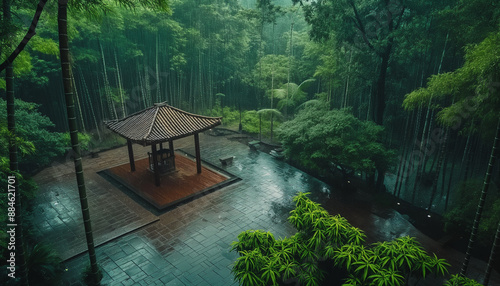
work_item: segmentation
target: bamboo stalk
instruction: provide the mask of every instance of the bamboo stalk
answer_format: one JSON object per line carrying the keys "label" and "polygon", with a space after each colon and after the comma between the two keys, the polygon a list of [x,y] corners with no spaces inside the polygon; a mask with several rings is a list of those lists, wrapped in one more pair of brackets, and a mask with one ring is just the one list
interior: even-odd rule
{"label": "bamboo stalk", "polygon": [[59,44],[62,74],[68,120],[70,131],[72,149],[74,153],[74,162],[81,207],[90,262],[91,270],[91,277],[94,284],[99,285],[98,273],[99,271],[94,244],[89,207],[88,204],[84,176],[77,130],[73,90],[71,84],[71,79],[69,55],[69,49],[67,29],[67,0],[58,0],[58,24]]}
{"label": "bamboo stalk", "polygon": [[496,134],[492,148],[487,170],[485,176],[482,190],[481,194],[477,208],[467,249],[466,253],[460,274],[461,276],[465,276],[466,274],[471,255],[472,255],[472,250],[475,242],[475,238],[477,234],[479,224],[481,220],[482,214],[483,209],[488,191],[491,179],[491,174],[497,158],[498,154],[498,150],[500,143],[500,117],[499,119]]}
{"label": "bamboo stalk", "polygon": [[123,93],[123,89],[121,77],[121,74],[118,62],[116,53],[116,49],[115,48],[114,53],[116,67],[117,73],[116,71],[116,76],[118,84],[119,91],[121,104],[122,110],[122,116],[126,118],[127,114],[125,106],[125,102]]}

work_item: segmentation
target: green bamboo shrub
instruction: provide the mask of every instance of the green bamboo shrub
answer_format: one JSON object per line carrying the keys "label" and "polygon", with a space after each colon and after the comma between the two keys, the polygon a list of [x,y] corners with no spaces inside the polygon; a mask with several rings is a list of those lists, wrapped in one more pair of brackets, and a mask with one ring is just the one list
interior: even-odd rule
{"label": "green bamboo shrub", "polygon": [[479,283],[472,279],[458,275],[457,273],[456,275],[452,275],[450,279],[443,285],[446,286],[480,286],[483,285]]}
{"label": "green bamboo shrub", "polygon": [[435,255],[429,255],[415,239],[407,236],[398,238],[392,241],[380,242],[367,245],[365,241],[366,236],[363,231],[349,224],[347,220],[339,215],[332,216],[319,204],[312,201],[307,197],[307,193],[300,193],[293,198],[296,206],[291,212],[289,222],[297,229],[297,233],[290,237],[276,240],[271,233],[260,230],[247,230],[238,235],[238,241],[232,242],[232,250],[237,251],[240,256],[233,265],[232,271],[236,280],[242,285],[284,285],[288,281],[297,280],[303,285],[320,285],[327,274],[335,272],[335,277],[342,277],[342,285],[386,285],[391,286],[406,285],[410,278],[423,279],[431,275],[438,276],[445,276],[448,272],[449,263]]}
{"label": "green bamboo shrub", "polygon": [[[89,150],[89,147],[91,140],[92,139],[90,134],[78,132],[78,137],[81,149],[87,151]],[[66,146],[71,146],[70,132],[67,132],[62,135],[65,145]]]}

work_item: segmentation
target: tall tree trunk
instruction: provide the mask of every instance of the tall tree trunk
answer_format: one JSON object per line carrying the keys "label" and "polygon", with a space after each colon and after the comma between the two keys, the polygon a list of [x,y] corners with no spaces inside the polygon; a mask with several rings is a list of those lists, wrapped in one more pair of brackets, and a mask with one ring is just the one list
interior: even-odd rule
{"label": "tall tree trunk", "polygon": [[84,100],[85,98],[87,99],[95,126],[97,134],[98,134],[99,142],[102,142],[102,140],[101,136],[97,119],[95,114],[93,105],[92,100],[90,96],[90,94],[88,90],[88,86],[87,85],[84,77],[83,74],[79,68],[78,70],[80,74],[81,82],[81,83],[83,87],[84,96]]}
{"label": "tall tree trunk", "polygon": [[[273,60],[272,64],[271,79],[271,109],[273,109],[274,93],[274,75],[275,67],[275,63]],[[274,118],[274,114],[272,111],[271,116],[270,135],[271,143],[273,139],[273,132]],[[274,35],[275,27],[275,23],[273,22],[272,30],[273,46],[273,57],[275,54],[275,44]]]}
{"label": "tall tree trunk", "polygon": [[294,20],[292,20],[292,22],[290,26],[290,35],[289,54],[289,64],[287,74],[287,84],[286,103],[284,107],[285,120],[286,120],[288,113],[288,104],[290,89],[290,76],[292,64],[293,51],[292,40],[293,34]]}
{"label": "tall tree trunk", "polygon": [[[11,176],[14,180],[14,185],[13,183],[15,198],[15,221],[10,221],[9,227],[15,227],[16,243],[16,256],[15,258],[18,262],[20,275],[19,275],[21,285],[29,285],[28,276],[28,271],[26,262],[25,247],[23,231],[22,204],[21,190],[18,187],[18,178],[16,176],[19,170],[18,165],[17,146],[15,140],[16,133],[15,114],[14,78],[13,64],[9,63],[6,67],[5,79],[6,83],[7,124],[8,130],[11,134],[9,141],[9,159],[11,175],[9,178],[9,183]],[[7,28],[11,25],[11,0],[3,0],[3,26]],[[10,33],[7,32],[7,46],[10,46]]]}
{"label": "tall tree trunk", "polygon": [[98,97],[99,97],[100,115],[100,119],[104,119],[108,117],[106,115],[105,112],[105,107],[104,105],[102,93],[100,91],[102,90],[100,82],[99,75],[96,75],[97,87],[97,88],[99,92]]}
{"label": "tall tree trunk", "polygon": [[440,196],[442,197],[444,194],[445,185],[446,179],[446,173],[448,165],[449,153],[450,152],[445,151],[444,157],[443,168],[443,174],[441,184]]}
{"label": "tall tree trunk", "polygon": [[[438,151],[434,152],[434,158],[432,159],[432,163],[429,169],[425,168],[424,171],[427,170],[427,174],[429,174],[433,172],[435,166],[437,161],[440,161],[438,160],[440,153],[441,152],[436,152]],[[427,164],[430,160],[427,160],[426,163]]]}
{"label": "tall tree trunk", "polygon": [[118,119],[117,113],[114,104],[112,97],[112,93],[108,78],[105,57],[101,43],[98,41],[101,53],[102,60],[103,64],[104,78],[104,87],[109,110],[110,114],[111,117],[112,115],[112,119]]}
{"label": "tall tree trunk", "polygon": [[149,74],[149,67],[147,64],[147,62],[145,58],[144,61],[144,86],[145,90],[144,94],[145,98],[146,106],[147,107],[153,106],[154,101],[153,98],[151,91],[150,77]]}
{"label": "tall tree trunk", "polygon": [[445,134],[444,142],[442,143],[441,148],[438,153],[439,153],[439,157],[438,160],[436,173],[433,182],[432,186],[432,190],[427,210],[430,211],[432,207],[432,205],[438,186],[438,181],[441,171],[442,164],[446,148],[447,139],[448,135],[448,129]]}
{"label": "tall tree trunk", "polygon": [[[212,109],[214,99],[213,94],[214,83],[213,82],[213,69],[214,69],[212,64],[213,52],[213,46],[212,39],[210,39],[210,43],[208,49],[208,55],[207,59],[208,63],[208,79],[207,77],[208,85],[208,103],[207,105],[208,109]],[[224,118],[223,114],[223,110],[222,99],[221,97],[221,103],[222,115]]]}
{"label": "tall tree trunk", "polygon": [[262,121],[261,114],[259,114],[259,141],[262,141]]}
{"label": "tall tree trunk", "polygon": [[[202,63],[202,52],[201,47],[200,45],[198,52],[198,76],[199,94],[199,98],[200,104],[203,100],[203,90]],[[196,105],[197,99],[196,101],[196,97],[197,95],[195,93],[194,98],[195,98],[193,102],[193,108],[192,112],[194,112],[196,113],[199,109],[198,105]]]}
{"label": "tall tree trunk", "polygon": [[500,222],[499,222],[496,233],[495,237],[488,262],[486,271],[485,272],[485,276],[483,281],[483,285],[486,286],[489,284],[489,280],[490,278],[493,265],[496,256],[496,252],[498,249],[499,244],[500,246]]}
{"label": "tall tree trunk", "polygon": [[[425,143],[426,151],[427,153],[429,142],[432,146],[431,130],[432,132],[432,125],[434,118],[434,110],[432,110],[430,116],[427,131],[427,135],[422,139],[425,139]],[[422,171],[420,171],[424,174],[429,172],[432,171],[434,165],[436,160],[433,160],[431,167],[428,172],[427,166],[430,158],[430,155],[432,154],[428,154],[428,156],[424,156],[424,159],[422,165]],[[435,157],[437,158],[437,154]],[[428,152],[431,153],[432,153],[433,152]]]}
{"label": "tall tree trunk", "polygon": [[351,71],[352,61],[352,48],[350,51],[349,58],[349,62],[348,67],[346,80],[345,84],[344,95],[342,106],[342,108],[347,108],[349,93],[349,84]]}
{"label": "tall tree trunk", "polygon": [[[383,119],[385,107],[386,106],[385,99],[385,88],[387,73],[388,65],[392,49],[392,42],[385,48],[385,50],[381,56],[382,60],[379,76],[377,81],[376,98],[374,102],[374,121],[379,125],[383,126]],[[377,167],[377,177],[376,190],[380,191],[384,183],[385,177],[385,168]]]}
{"label": "tall tree trunk", "polygon": [[498,155],[499,140],[500,134],[500,118],[499,118],[496,135],[494,141],[487,169],[481,194],[473,224],[469,241],[466,253],[460,274],[460,275],[465,277],[471,255],[472,249],[474,244],[482,214],[483,209],[485,202],[486,197],[491,179],[491,174]]}
{"label": "tall tree trunk", "polygon": [[471,120],[471,125],[467,139],[465,144],[464,151],[462,157],[460,168],[459,176],[463,176],[462,175],[467,157],[469,153],[472,129],[472,122]]}
{"label": "tall tree trunk", "polygon": [[[454,155],[452,159],[452,164],[450,172],[450,174],[448,182],[446,198],[445,203],[444,211],[446,211],[448,207],[449,202],[450,192],[452,184],[452,180],[456,163],[457,160],[456,159]],[[456,143],[455,142],[456,147],[454,148],[455,152],[452,154],[456,154],[458,144]]]}
{"label": "tall tree trunk", "polygon": [[465,172],[463,178],[464,181],[468,179],[471,175],[472,171],[471,169],[473,157],[475,154],[474,149],[475,151],[476,143],[476,139],[474,139],[471,143],[470,145],[468,154],[467,159],[465,165]]}
{"label": "tall tree trunk", "polygon": [[71,77],[72,82],[72,86],[74,89],[74,96],[76,100],[77,106],[77,113],[79,116],[81,124],[81,129],[83,132],[87,132],[85,125],[85,122],[83,116],[84,111],[80,103],[80,101],[76,87],[75,79],[73,75],[74,74],[71,74],[72,78]]}
{"label": "tall tree trunk", "polygon": [[67,31],[67,6],[68,0],[58,0],[58,24],[59,44],[63,84],[65,98],[72,148],[74,155],[74,162],[79,194],[82,213],[91,268],[91,280],[97,285],[99,284],[98,277],[99,268],[98,267],[94,245],[93,234],[91,224],[90,214],[87,197],[82,162],[80,151],[80,146],[78,140],[78,134],[72,85],[71,78],[71,69],[69,57],[69,43]]}
{"label": "tall tree trunk", "polygon": [[127,115],[125,104],[124,96],[123,91],[122,81],[121,76],[122,78],[121,74],[117,58],[116,50],[115,48],[114,52],[116,68],[116,78],[117,80],[120,97],[122,112],[122,118],[126,117]]}
{"label": "tall tree trunk", "polygon": [[410,117],[412,122],[412,120],[415,113],[413,110],[411,117],[409,114],[406,119],[404,134],[403,139],[402,145],[403,143],[403,148],[401,156],[401,159],[398,167],[398,171],[396,177],[396,181],[395,186],[392,194],[399,197],[398,186],[399,188],[402,183],[403,177],[407,163],[406,157],[407,149],[408,126],[410,122]]}
{"label": "tall tree trunk", "polygon": [[[415,202],[415,198],[417,191],[417,186],[420,181],[420,173],[419,175],[420,166],[419,164],[421,164],[423,159],[423,156],[425,156],[419,148],[418,152],[423,155],[419,160],[418,164],[417,164],[413,164],[414,167],[416,165],[415,172],[416,170],[415,181],[413,185],[412,195],[411,202],[413,205]],[[418,134],[420,127],[420,120],[421,115],[420,113],[421,109],[419,106],[419,115],[417,123],[417,126],[415,130],[415,145],[419,146],[418,145]]]}
{"label": "tall tree trunk", "polygon": [[155,55],[155,62],[156,88],[156,98],[155,102],[158,103],[162,102],[161,97],[161,83],[159,73],[159,33],[157,29],[156,36]]}
{"label": "tall tree trunk", "polygon": [[385,187],[384,183],[385,179],[385,175],[386,169],[384,168],[377,168],[377,175],[376,190],[379,191],[384,191],[383,187]]}
{"label": "tall tree trunk", "polygon": [[429,138],[427,137],[426,139],[426,134],[428,127],[428,125],[430,129],[429,118],[431,108],[432,96],[430,97],[424,122],[424,126],[422,132],[419,149],[422,153],[420,154],[423,154],[422,159],[417,168],[416,181],[415,179],[414,192],[416,189],[416,187],[418,183],[421,179],[422,178],[422,174],[425,173],[425,167],[426,157],[432,153],[431,151],[428,151],[427,146],[428,148],[427,143]]}
{"label": "tall tree trunk", "polygon": [[385,90],[387,71],[390,57],[392,49],[392,44],[389,44],[386,48],[384,52],[381,56],[382,61],[377,82],[377,87],[375,91],[373,104],[374,108],[373,117],[376,124],[383,126],[383,118],[385,107]]}
{"label": "tall tree trunk", "polygon": [[15,121],[15,105],[14,101],[13,68],[12,64],[8,64],[6,68],[6,73],[5,77],[6,81],[7,116],[8,122],[8,129],[11,134],[9,142],[9,152],[11,176],[8,178],[13,177],[15,182],[13,185],[15,193],[15,223],[10,224],[16,228],[16,258],[19,262],[20,271],[21,285],[28,285],[28,272],[26,262],[25,248],[23,232],[22,205],[21,191],[18,187],[18,179],[15,174],[19,171],[18,166],[17,147],[15,141],[16,132]]}

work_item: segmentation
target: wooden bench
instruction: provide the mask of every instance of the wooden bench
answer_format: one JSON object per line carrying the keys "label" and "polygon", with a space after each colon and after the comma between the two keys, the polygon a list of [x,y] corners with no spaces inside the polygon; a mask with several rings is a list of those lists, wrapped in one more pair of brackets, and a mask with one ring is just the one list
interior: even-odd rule
{"label": "wooden bench", "polygon": [[222,165],[226,165],[232,163],[234,156],[229,156],[231,157],[219,158],[219,159]]}
{"label": "wooden bench", "polygon": [[259,143],[261,142],[256,140],[254,141],[252,141],[248,143],[249,147],[254,150],[258,150],[257,149],[260,145]]}

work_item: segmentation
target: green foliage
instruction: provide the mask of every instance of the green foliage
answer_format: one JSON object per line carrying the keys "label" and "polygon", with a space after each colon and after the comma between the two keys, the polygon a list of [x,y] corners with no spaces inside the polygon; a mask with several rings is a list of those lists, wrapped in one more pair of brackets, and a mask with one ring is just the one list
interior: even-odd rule
{"label": "green foliage", "polygon": [[1,150],[0,154],[6,158],[8,158],[9,149],[8,151],[9,144],[9,140],[13,142],[17,148],[21,156],[30,155],[35,152],[35,147],[32,142],[26,141],[22,138],[15,136],[9,131],[7,125],[6,127],[6,122],[2,122],[0,126],[0,142]]}
{"label": "green foliage", "polygon": [[274,117],[274,119],[282,119],[283,117],[280,111],[276,109],[261,109],[257,111],[257,114],[261,116],[261,117],[265,119],[269,119],[272,117]]}
{"label": "green foliage", "polygon": [[490,120],[496,123],[500,105],[500,32],[495,32],[478,44],[470,46],[466,49],[465,64],[460,68],[452,72],[431,76],[428,81],[427,87],[418,89],[406,95],[403,105],[406,109],[413,109],[432,100],[434,108],[440,110],[437,114],[438,121],[444,125],[456,129],[462,129],[470,124],[464,124],[465,120],[475,123],[473,130],[481,130],[481,126],[489,126]]}
{"label": "green foliage", "polygon": [[34,245],[28,253],[27,263],[29,280],[30,285],[56,285],[59,281],[64,270],[64,266],[61,259],[57,253],[54,249],[47,245],[42,243],[37,243],[39,244]]}
{"label": "green foliage", "polygon": [[261,250],[260,252],[268,254],[270,248],[274,246],[275,242],[274,236],[269,232],[265,232],[261,230],[248,230],[243,232],[238,235],[238,242],[233,242],[232,246],[232,250],[235,250],[239,252],[244,251],[251,251],[255,249]]}
{"label": "green foliage", "polygon": [[[65,150],[63,136],[59,133],[49,131],[54,125],[49,118],[41,114],[38,110],[38,104],[26,102],[19,100],[15,100],[16,116],[16,136],[25,140],[25,144],[19,144],[21,151],[31,148],[31,143],[35,148],[35,152],[24,152],[25,156],[19,157],[20,166],[21,170],[28,168],[45,166],[51,162],[53,158],[63,154]],[[7,145],[0,144],[0,152],[4,157],[8,152]],[[0,110],[6,110],[6,100],[0,100]],[[6,118],[0,118],[0,126],[7,126]]]}
{"label": "green foliage", "polygon": [[479,286],[483,285],[479,283],[472,279],[458,275],[458,274],[454,275],[451,275],[451,277],[449,280],[445,282],[444,286]]}
{"label": "green foliage", "polygon": [[[11,171],[10,167],[9,152],[9,142],[13,143],[17,146],[18,154],[18,160],[26,156],[33,156],[35,150],[35,146],[32,142],[28,141],[22,137],[20,132],[17,132],[16,136],[9,131],[7,127],[7,121],[6,117],[0,118],[0,184],[6,188],[9,184],[8,179],[9,176],[14,176],[18,184],[16,191],[20,192],[22,199],[26,202],[31,201],[34,197],[37,187],[32,179],[24,176],[20,173]],[[0,228],[0,253],[3,253],[7,246],[7,241],[6,224],[3,224]],[[7,206],[9,201],[7,191],[0,193],[0,205]],[[0,221],[7,222],[7,212],[0,212]],[[0,99],[0,108],[6,111],[6,104],[4,100]],[[22,204],[26,207],[27,204]],[[18,130],[20,124],[18,123]],[[19,103],[20,101],[15,102]]]}
{"label": "green foliage", "polygon": [[[7,189],[9,176],[14,176],[18,184],[16,191],[20,193],[23,204],[23,210],[21,214],[25,223],[29,213],[27,210],[30,206],[30,202],[32,202],[36,194],[37,186],[33,179],[18,172],[11,171],[9,165],[9,155],[2,153],[0,157],[0,184],[5,187],[5,191],[0,193],[0,205],[8,207],[9,199]],[[5,253],[7,249],[8,238],[7,233],[7,224],[0,224],[0,253]],[[16,138],[15,140],[19,146],[25,146],[19,149],[19,153],[31,152],[34,150],[33,146],[30,142],[26,142],[20,138]],[[0,132],[0,144],[4,146],[8,146],[8,138],[5,137],[6,134],[11,135],[7,132]],[[0,213],[0,221],[7,222],[8,218],[8,212],[6,211]]]}
{"label": "green foliage", "polygon": [[[216,105],[212,110],[207,110],[209,111],[205,113],[209,116],[220,117],[222,117],[222,124],[226,126],[232,127],[237,126],[238,123],[239,125],[239,119],[240,117],[239,110],[226,106],[222,108],[221,109],[220,105]],[[243,112],[242,112],[242,118],[243,116]]]}
{"label": "green foliage", "polygon": [[344,173],[356,170],[371,173],[378,167],[388,168],[392,161],[395,152],[387,149],[381,142],[383,127],[378,126],[372,122],[358,120],[346,110],[328,110],[324,105],[316,104],[308,104],[300,111],[294,119],[282,124],[277,136],[282,142],[286,154],[289,158],[297,160],[306,166],[317,169],[328,170],[335,170],[338,166]]}
{"label": "green foliage", "polygon": [[50,38],[34,37],[30,40],[29,44],[33,50],[42,53],[42,54],[51,55],[58,57],[59,55],[59,50],[58,43],[56,42],[52,39]]}
{"label": "green foliage", "polygon": [[477,43],[483,40],[489,34],[497,31],[500,17],[500,12],[496,4],[495,0],[457,0],[455,5],[446,8],[439,12],[439,17],[444,30],[446,28],[454,42],[458,42],[459,47]]}
{"label": "green foliage", "polygon": [[313,202],[307,197],[307,193],[300,193],[294,197],[295,209],[291,211],[289,222],[299,231],[292,237],[276,240],[271,233],[259,230],[250,230],[243,232],[238,236],[238,241],[232,242],[232,249],[238,252],[240,256],[236,261],[232,269],[235,279],[242,285],[277,285],[291,278],[298,278],[302,285],[320,285],[325,274],[317,262],[327,261],[329,265],[329,270],[341,271],[347,274],[344,285],[383,285],[392,286],[405,285],[410,277],[420,278],[424,279],[430,275],[444,276],[447,272],[450,265],[444,260],[428,254],[413,237],[401,237],[389,242],[379,242],[366,246],[364,242],[366,237],[363,232],[349,224],[346,219],[338,215],[332,216],[317,203]]}
{"label": "green foliage", "polygon": [[311,84],[315,82],[315,79],[308,79],[299,85],[292,83],[287,83],[283,85],[280,89],[274,89],[274,97],[279,100],[277,106],[278,110],[283,110],[285,107],[292,111],[298,106],[303,103],[306,99],[307,94],[306,91],[310,86]]}
{"label": "green foliage", "polygon": [[270,90],[274,83],[274,86],[280,86],[285,83],[288,73],[289,60],[286,56],[282,55],[266,55],[260,59],[260,60],[255,66],[252,72],[252,80],[249,82],[254,86],[263,90]]}
{"label": "green foliage", "polygon": [[[249,110],[251,111],[246,111],[243,113],[242,120],[242,125],[243,131],[244,131],[251,134],[258,134],[259,132],[259,117],[256,110]],[[270,125],[270,122],[267,122],[267,120],[262,120],[264,121],[263,123],[265,126]]]}
{"label": "green foliage", "polygon": [[137,1],[129,0],[118,0],[113,2],[109,1],[101,0],[94,0],[86,1],[86,3],[82,3],[81,1],[71,0],[68,5],[72,10],[79,11],[83,11],[88,14],[94,16],[98,15],[102,12],[109,12],[118,5],[132,10],[142,8],[150,9],[154,9],[167,12],[171,12],[170,11],[169,1],[165,0],[141,0]]}
{"label": "green foliage", "polygon": [[[92,139],[90,134],[82,133],[79,132],[78,135],[78,141],[80,145],[81,150],[83,150],[88,151]],[[61,135],[64,141],[64,145],[67,146],[71,146],[71,139],[70,134],[71,133],[67,132]]]}
{"label": "green foliage", "polygon": [[[261,127],[263,135],[268,137],[270,136],[271,114],[272,112],[274,116],[274,126],[275,128],[280,126],[280,122],[276,120],[281,120],[283,117],[279,111],[274,109],[263,109],[258,111],[252,110],[246,110],[241,112],[241,116],[242,130],[247,133],[254,135],[259,134],[259,127]],[[204,113],[208,116],[223,116],[222,121],[223,125],[229,128],[234,129],[238,128],[240,118],[240,114],[239,110],[226,106],[221,109],[216,107],[216,108],[209,110]]]}
{"label": "green foliage", "polygon": [[[270,137],[270,127],[271,123],[270,114],[265,111],[260,110],[260,111],[251,110],[243,112],[242,121],[242,127],[244,131],[250,134],[259,134],[259,126],[261,126],[263,136]],[[276,128],[280,126],[280,122],[275,120],[277,119],[275,116],[274,121],[274,127]],[[278,117],[278,120],[280,117],[280,113],[275,113]]]}
{"label": "green foliage", "polygon": [[[444,214],[445,230],[455,232],[464,232],[469,233],[472,226],[483,184],[483,181],[479,180],[467,180],[459,185],[457,192],[453,196],[451,200],[451,208]],[[488,193],[483,210],[481,222],[479,225],[478,240],[489,245],[489,241],[494,237],[500,217],[500,195],[494,191],[488,192]],[[493,185],[489,187],[494,187]]]}
{"label": "green foliage", "polygon": [[[9,167],[9,162],[8,157],[0,156],[0,184],[6,188],[7,188],[8,184],[8,180],[9,176],[14,176],[18,184],[17,191],[21,193],[22,199],[26,203],[23,203],[23,208],[29,207],[29,202],[32,201],[36,194],[37,186],[33,179],[16,172],[12,172]],[[6,251],[8,242],[7,235],[7,225],[3,223],[0,227],[0,253],[4,253]],[[8,205],[9,199],[7,191],[5,191],[0,193],[0,204],[7,207]],[[8,211],[0,212],[0,221],[6,222],[8,218],[8,213]],[[22,214],[25,219],[28,215],[28,211],[23,211]]]}

